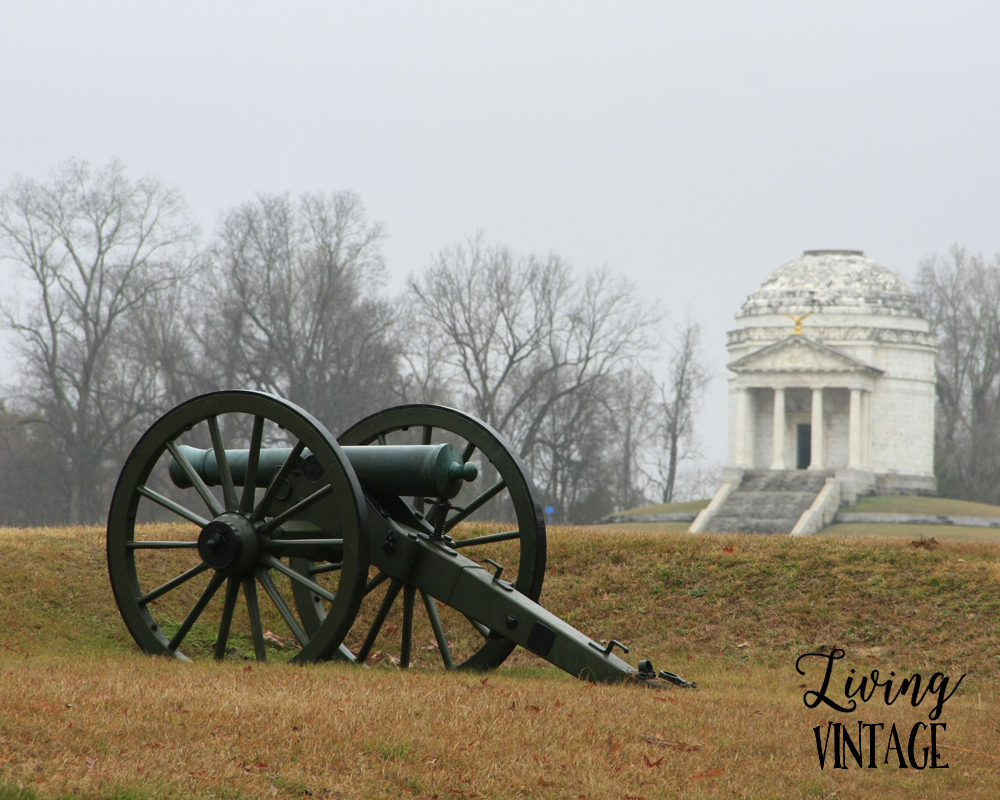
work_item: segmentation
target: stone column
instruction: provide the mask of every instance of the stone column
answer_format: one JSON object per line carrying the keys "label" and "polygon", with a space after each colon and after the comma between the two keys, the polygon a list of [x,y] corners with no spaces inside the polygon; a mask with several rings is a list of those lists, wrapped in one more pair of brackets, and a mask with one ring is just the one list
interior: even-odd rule
{"label": "stone column", "polygon": [[870,423],[871,391],[866,391],[862,393],[861,424],[861,455],[862,461],[866,466],[871,466],[870,439],[871,432]]}
{"label": "stone column", "polygon": [[848,467],[858,467],[862,462],[862,390],[858,388],[851,388],[850,393],[849,416],[849,440]]}
{"label": "stone column", "polygon": [[747,468],[753,467],[754,432],[753,417],[753,398],[751,389],[740,387],[737,391],[737,420],[736,443],[736,466]]}
{"label": "stone column", "polygon": [[811,458],[809,469],[824,469],[824,450],[825,436],[823,406],[823,388],[813,388],[812,393],[811,439]]}
{"label": "stone column", "polygon": [[785,409],[785,388],[775,388],[774,393],[772,461],[771,470],[786,470],[785,457],[785,434],[786,430]]}

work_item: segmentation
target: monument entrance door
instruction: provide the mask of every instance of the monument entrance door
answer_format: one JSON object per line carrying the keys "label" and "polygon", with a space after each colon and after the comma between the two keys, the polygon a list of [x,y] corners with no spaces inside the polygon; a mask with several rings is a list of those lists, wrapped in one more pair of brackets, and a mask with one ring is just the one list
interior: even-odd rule
{"label": "monument entrance door", "polygon": [[811,423],[797,424],[797,469],[801,470],[806,469],[810,466],[811,458]]}

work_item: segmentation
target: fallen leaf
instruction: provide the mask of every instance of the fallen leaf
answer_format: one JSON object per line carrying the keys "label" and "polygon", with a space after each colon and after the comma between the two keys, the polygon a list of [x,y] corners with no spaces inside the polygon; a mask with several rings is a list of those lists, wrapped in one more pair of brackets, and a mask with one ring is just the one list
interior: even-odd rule
{"label": "fallen leaf", "polygon": [[533,705],[529,705],[528,708],[529,709],[535,712],[540,712],[540,708],[537,706]]}
{"label": "fallen leaf", "polygon": [[399,659],[383,651],[376,651],[370,655],[366,663],[373,666],[378,664],[387,659],[397,667],[399,664]]}
{"label": "fallen leaf", "polygon": [[645,762],[647,767],[657,767],[661,765],[665,757],[661,757],[655,761],[651,761],[649,757],[644,755]]}
{"label": "fallen leaf", "polygon": [[728,553],[733,553],[735,549],[731,546],[727,546],[723,548],[723,552]]}
{"label": "fallen leaf", "polygon": [[284,648],[287,640],[270,630],[265,630],[263,633],[263,639],[270,642],[280,649]]}
{"label": "fallen leaf", "polygon": [[709,779],[718,775],[725,771],[721,768],[715,768],[691,777],[692,780],[702,780]]}
{"label": "fallen leaf", "polygon": [[539,776],[536,782],[542,786],[549,786],[553,785],[553,783],[545,780],[543,776]]}
{"label": "fallen leaf", "polygon": [[737,648],[745,648],[750,646],[750,642],[749,641],[745,641],[737,645]]}
{"label": "fallen leaf", "polygon": [[604,601],[610,600],[610,594],[605,593],[602,598]]}
{"label": "fallen leaf", "polygon": [[609,733],[606,744],[607,751],[610,755],[616,753],[621,749],[621,743],[614,743],[611,735]]}

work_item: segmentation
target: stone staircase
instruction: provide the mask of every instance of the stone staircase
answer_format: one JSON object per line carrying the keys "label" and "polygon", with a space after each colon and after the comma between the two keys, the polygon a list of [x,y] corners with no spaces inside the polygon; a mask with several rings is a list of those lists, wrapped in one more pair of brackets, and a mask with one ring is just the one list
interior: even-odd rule
{"label": "stone staircase", "polygon": [[833,471],[786,470],[782,471],[747,471],[742,477],[738,486],[731,491],[704,527],[704,532],[790,533],[805,512],[810,509],[829,477],[834,475]]}

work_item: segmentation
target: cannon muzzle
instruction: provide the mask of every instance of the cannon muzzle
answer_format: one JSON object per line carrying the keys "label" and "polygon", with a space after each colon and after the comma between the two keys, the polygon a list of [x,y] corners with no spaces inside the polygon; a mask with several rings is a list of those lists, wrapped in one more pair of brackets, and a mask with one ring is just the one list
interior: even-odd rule
{"label": "cannon muzzle", "polygon": [[[379,494],[452,499],[458,495],[464,483],[474,481],[479,474],[475,463],[463,461],[461,452],[453,444],[423,445],[348,446],[342,448],[362,486]],[[180,446],[180,450],[207,485],[214,486],[221,483],[217,459],[214,450]],[[258,487],[266,488],[291,453],[291,448],[269,448],[260,450],[256,482]],[[242,486],[245,482],[250,450],[226,449],[226,456],[235,486]],[[316,481],[322,477],[322,467],[308,450],[304,450],[295,468],[302,471],[307,480]],[[180,465],[172,459],[169,466],[170,479],[180,488],[188,488],[192,485]]]}

